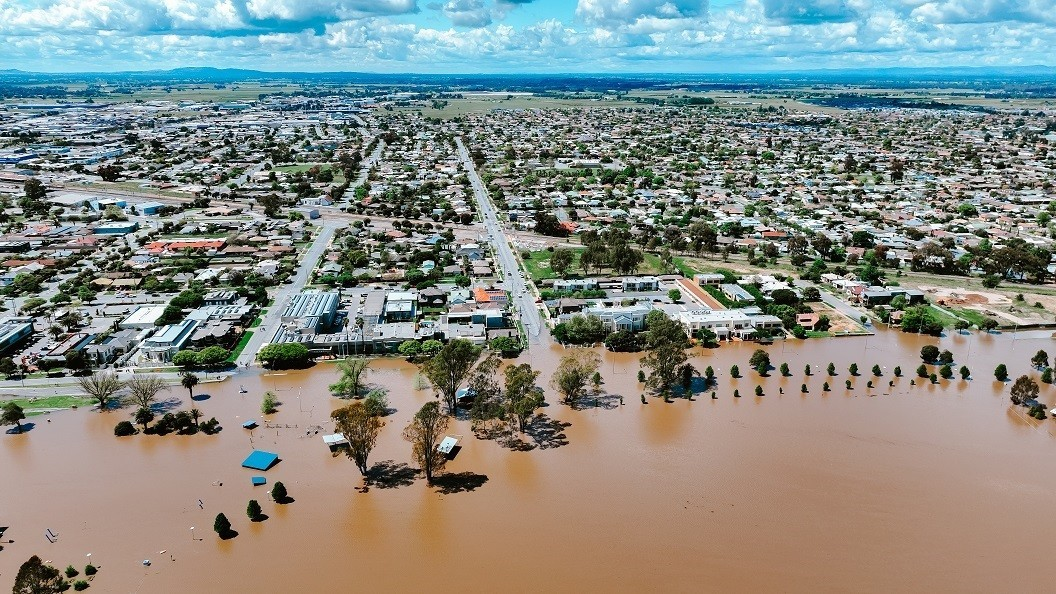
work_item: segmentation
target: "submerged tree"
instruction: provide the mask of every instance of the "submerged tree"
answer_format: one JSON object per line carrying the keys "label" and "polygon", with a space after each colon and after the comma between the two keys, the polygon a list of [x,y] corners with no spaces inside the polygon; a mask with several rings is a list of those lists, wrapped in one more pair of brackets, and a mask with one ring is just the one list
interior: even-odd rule
{"label": "submerged tree", "polygon": [[1019,405],[1024,405],[1029,401],[1036,400],[1040,392],[1040,388],[1036,381],[1025,375],[1021,375],[1014,383],[1010,391],[1010,398],[1013,403]]}
{"label": "submerged tree", "polygon": [[341,373],[341,378],[335,383],[329,386],[330,392],[339,397],[343,398],[358,397],[362,387],[363,379],[367,372],[370,364],[370,360],[365,358],[349,358],[338,362],[337,366]]}
{"label": "submerged tree", "polygon": [[96,401],[99,405],[100,410],[105,410],[112,396],[123,388],[125,384],[114,373],[108,372],[97,372],[87,376],[82,376],[78,378],[78,384],[83,391]]}
{"label": "submerged tree", "polygon": [[449,411],[453,413],[457,407],[457,392],[472,370],[481,353],[481,349],[470,342],[462,339],[455,339],[446,344],[437,354],[426,361],[421,368],[422,372],[430,381],[439,395],[447,404]]}
{"label": "submerged tree", "polygon": [[20,566],[15,578],[12,593],[17,594],[50,594],[63,592],[69,587],[66,583],[58,569],[44,563],[38,556],[34,555]]}
{"label": "submerged tree", "polygon": [[1032,366],[1039,369],[1043,369],[1049,366],[1049,358],[1047,352],[1044,350],[1038,350],[1035,354],[1031,359]]}
{"label": "submerged tree", "polygon": [[561,361],[551,378],[551,384],[563,397],[564,403],[574,405],[589,383],[590,379],[600,366],[600,357],[594,350],[576,349],[562,357]]}
{"label": "submerged tree", "polygon": [[188,389],[190,396],[193,400],[193,393],[194,387],[200,383],[198,376],[192,373],[186,372],[182,374],[181,381],[181,385],[186,389]]}
{"label": "submerged tree", "polygon": [[344,449],[348,457],[354,461],[358,470],[365,476],[368,472],[368,458],[376,443],[380,430],[384,423],[378,416],[371,414],[366,405],[360,401],[355,401],[346,406],[332,412],[331,417],[335,423],[335,432],[342,434],[348,442],[348,447]]}
{"label": "submerged tree", "polygon": [[4,405],[0,414],[0,425],[16,425],[18,433],[22,434],[23,430],[21,422],[26,416],[21,406],[14,402],[9,402]]}
{"label": "submerged tree", "polygon": [[158,393],[169,388],[163,379],[153,374],[138,374],[126,382],[129,392],[126,401],[138,408],[148,408],[156,401]]}
{"label": "submerged tree", "polygon": [[403,434],[404,439],[411,443],[413,457],[426,476],[427,482],[432,483],[435,474],[441,471],[446,463],[446,457],[437,448],[444,435],[448,425],[448,418],[440,409],[439,402],[428,402],[417,412],[409,425],[404,429]]}
{"label": "submerged tree", "polygon": [[[527,421],[544,402],[543,390],[535,384],[540,372],[532,369],[530,363],[508,366],[505,371],[505,398],[510,414],[516,419],[519,430],[523,432]],[[599,375],[595,372],[595,376]]]}
{"label": "submerged tree", "polygon": [[650,370],[646,382],[646,387],[660,393],[667,401],[672,390],[686,374],[686,366],[691,366],[688,362],[687,350],[692,346],[682,325],[668,317],[666,313],[656,310],[647,315],[647,330],[644,342],[646,354],[641,360],[641,365]]}

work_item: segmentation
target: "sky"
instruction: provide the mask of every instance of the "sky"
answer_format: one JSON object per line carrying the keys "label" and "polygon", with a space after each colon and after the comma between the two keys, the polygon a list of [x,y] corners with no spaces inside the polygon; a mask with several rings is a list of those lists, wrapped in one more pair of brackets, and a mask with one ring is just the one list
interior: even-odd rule
{"label": "sky", "polygon": [[292,71],[412,72],[420,73],[693,72],[749,72],[840,68],[1056,65],[1056,0],[0,0],[0,67],[51,72],[147,70],[195,66]]}

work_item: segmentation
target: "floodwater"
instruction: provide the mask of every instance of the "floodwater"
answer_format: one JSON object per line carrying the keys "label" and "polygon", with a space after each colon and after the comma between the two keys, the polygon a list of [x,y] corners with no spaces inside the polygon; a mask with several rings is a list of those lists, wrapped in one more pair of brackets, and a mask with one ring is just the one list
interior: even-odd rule
{"label": "floodwater", "polygon": [[[462,449],[447,471],[462,474],[463,492],[440,493],[420,479],[408,485],[359,491],[362,481],[351,460],[331,456],[320,437],[329,431],[328,411],[341,404],[325,391],[336,373],[325,363],[305,372],[259,374],[199,387],[211,397],[195,404],[225,427],[220,435],[113,437],[113,426],[132,412],[70,411],[32,419],[37,427],[23,436],[0,434],[0,525],[10,525],[0,557],[0,590],[9,587],[19,564],[35,553],[61,568],[91,560],[102,568],[91,589],[104,592],[288,592],[381,590],[546,591],[1041,591],[1050,588],[1047,572],[1029,561],[1056,543],[1056,519],[1046,506],[1056,488],[1056,420],[1036,421],[1008,403],[1008,385],[994,382],[992,368],[1004,361],[1013,378],[1028,371],[1030,357],[1039,347],[1054,352],[1051,332],[946,337],[939,342],[973,370],[974,380],[909,387],[925,339],[882,330],[874,337],[815,340],[768,346],[774,366],[788,360],[793,376],[762,379],[766,396],[753,396],[759,378],[746,364],[754,345],[729,345],[695,355],[700,369],[711,364],[719,374],[718,398],[640,403],[636,356],[604,354],[605,392],[621,396],[576,411],[560,404],[549,386],[546,416],[572,425],[531,451],[514,451],[495,441],[474,439],[466,421],[454,422],[449,433],[465,435]],[[388,417],[371,461],[409,462],[410,448],[399,432],[432,391],[413,389],[414,366],[392,359],[374,362],[369,382],[389,388],[394,414]],[[282,461],[266,473],[270,486],[254,488],[240,462],[254,447],[277,452]],[[284,403],[271,421],[291,428],[243,430],[240,423],[259,416],[260,394],[271,388]],[[521,355],[543,371],[545,385],[563,349],[548,345]],[[213,517],[223,510],[240,535],[223,542],[212,532]],[[265,493],[276,479],[284,482],[295,502],[277,507]],[[249,498],[259,499],[269,519],[251,524],[244,511]],[[874,362],[886,367],[876,390],[865,389]],[[862,369],[852,392],[843,387],[852,361]],[[808,395],[799,393],[806,362],[815,366]],[[727,369],[736,362],[746,377],[731,381]],[[907,375],[887,388],[895,364]],[[1042,401],[1054,403],[1053,387],[1042,385]],[[839,377],[824,377],[827,362],[835,362]],[[44,538],[48,528],[59,537],[53,545]],[[834,391],[823,395],[820,384],[828,379]]]}

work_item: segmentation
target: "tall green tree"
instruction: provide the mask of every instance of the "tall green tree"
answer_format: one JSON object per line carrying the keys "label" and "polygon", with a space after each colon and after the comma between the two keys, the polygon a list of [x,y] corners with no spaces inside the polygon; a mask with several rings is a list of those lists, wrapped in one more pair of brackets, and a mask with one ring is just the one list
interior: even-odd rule
{"label": "tall green tree", "polygon": [[646,382],[647,388],[655,391],[668,401],[674,387],[679,385],[681,378],[685,372],[683,368],[689,365],[687,351],[692,346],[681,324],[669,318],[665,312],[656,310],[647,315],[647,329],[644,342],[646,354],[641,360],[641,365],[649,371]]}
{"label": "tall green tree", "polygon": [[446,344],[437,354],[424,363],[421,367],[422,374],[429,379],[437,393],[443,398],[452,414],[457,408],[457,392],[472,370],[481,353],[481,349],[470,342],[462,339],[455,339]]}
{"label": "tall green tree", "polygon": [[411,443],[413,458],[425,474],[427,481],[431,483],[437,473],[442,471],[446,463],[446,457],[437,448],[444,435],[448,425],[448,417],[442,412],[438,403],[434,401],[423,405],[403,432],[404,439]]}
{"label": "tall green tree", "polygon": [[21,423],[26,417],[21,406],[14,402],[9,402],[4,405],[0,414],[0,425],[6,426],[9,425],[16,425],[18,433],[22,434],[23,430]]}
{"label": "tall green tree", "polygon": [[516,420],[518,429],[523,432],[527,422],[538,408],[544,404],[543,390],[536,384],[540,372],[533,369],[529,363],[517,365],[511,365],[505,369],[505,381],[506,399],[510,413]]}
{"label": "tall green tree", "polygon": [[68,587],[59,570],[44,563],[38,556],[34,555],[20,566],[14,581],[13,594],[56,594],[65,591]]}
{"label": "tall green tree", "polygon": [[193,393],[194,387],[198,385],[200,381],[198,375],[188,372],[184,372],[181,376],[181,385],[186,389],[188,389],[190,396],[193,400]]}
{"label": "tall green tree", "polygon": [[601,359],[595,351],[583,349],[575,349],[562,357],[557,368],[551,378],[551,386],[561,394],[565,403],[574,406],[588,385],[594,373],[598,371]]}
{"label": "tall green tree", "polygon": [[330,392],[337,396],[344,398],[352,398],[359,397],[363,384],[363,380],[369,369],[370,360],[362,357],[344,359],[338,362],[337,366],[341,373],[341,378],[335,383],[329,386]]}
{"label": "tall green tree", "polygon": [[360,401],[354,401],[347,406],[337,409],[330,414],[335,423],[335,432],[343,434],[350,445],[344,449],[347,456],[353,460],[358,470],[365,476],[369,472],[368,461],[369,455],[375,446],[380,431],[384,424],[380,417],[371,414],[366,405]]}
{"label": "tall green tree", "polygon": [[1032,400],[1036,400],[1040,392],[1040,388],[1036,381],[1025,375],[1021,375],[1014,383],[1010,391],[1010,398],[1013,403],[1019,405],[1023,405]]}

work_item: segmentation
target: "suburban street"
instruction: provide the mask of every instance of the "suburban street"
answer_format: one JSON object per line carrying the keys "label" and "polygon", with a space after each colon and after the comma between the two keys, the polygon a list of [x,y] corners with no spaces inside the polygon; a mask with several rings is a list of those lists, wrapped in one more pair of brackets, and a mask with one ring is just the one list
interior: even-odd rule
{"label": "suburban street", "polygon": [[498,218],[493,204],[476,171],[467,149],[460,138],[456,138],[459,156],[467,172],[478,207],[478,212],[491,242],[497,262],[505,273],[504,283],[512,296],[512,302],[519,313],[530,341],[538,343],[543,327],[543,323],[536,304],[534,294],[528,290],[528,282],[518,263],[504,229]]}
{"label": "suburban street", "polygon": [[292,283],[280,285],[273,295],[273,302],[264,317],[235,363],[238,366],[243,367],[251,364],[260,348],[268,341],[278,327],[280,318],[289,298],[302,290],[307,283],[312,272],[333,238],[336,229],[345,225],[343,221],[325,220],[320,225],[321,229],[310,248],[306,251],[301,260],[300,266],[292,279]]}

